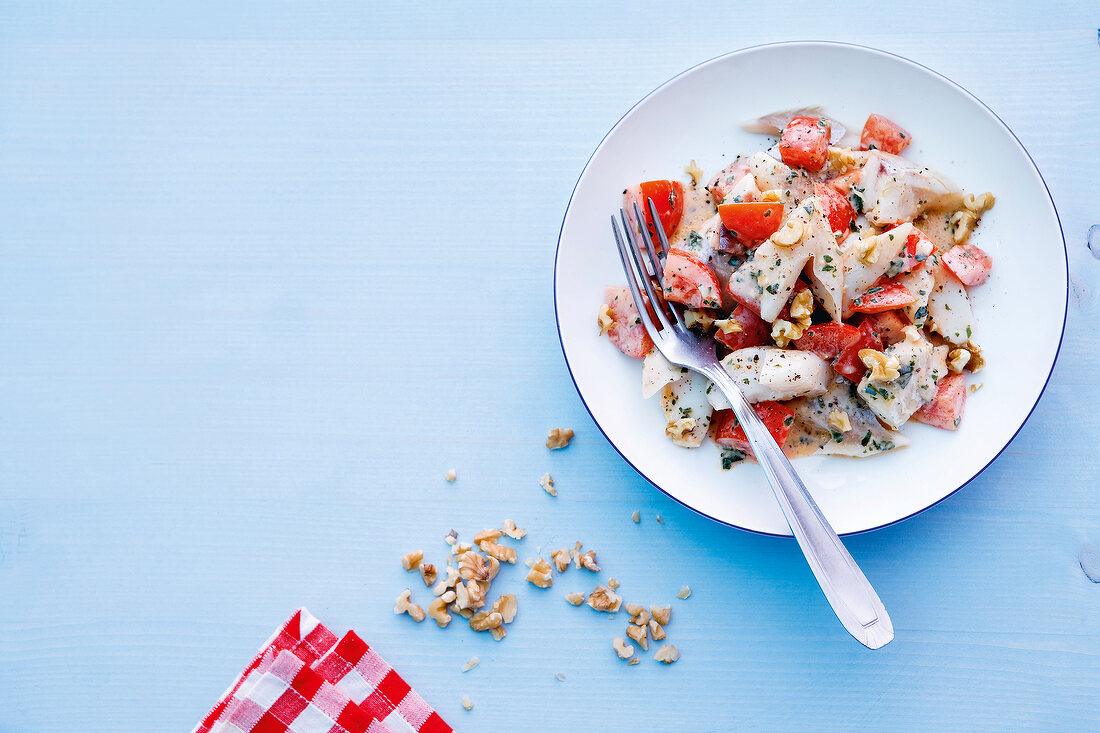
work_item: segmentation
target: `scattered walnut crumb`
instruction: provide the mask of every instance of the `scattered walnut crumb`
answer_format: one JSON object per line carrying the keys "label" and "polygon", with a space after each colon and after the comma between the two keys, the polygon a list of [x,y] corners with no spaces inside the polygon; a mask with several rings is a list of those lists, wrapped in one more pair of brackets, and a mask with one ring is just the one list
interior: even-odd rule
{"label": "scattered walnut crumb", "polygon": [[501,641],[506,635],[506,631],[503,625],[491,628],[488,630],[495,641]]}
{"label": "scattered walnut crumb", "polygon": [[514,619],[518,609],[516,598],[514,594],[502,594],[492,606],[492,610],[501,614],[503,623],[511,623]]}
{"label": "scattered walnut crumb", "polygon": [[654,659],[665,664],[671,664],[679,659],[680,655],[678,648],[673,645],[663,645],[655,651]]}
{"label": "scattered walnut crumb", "polygon": [[587,552],[578,556],[580,566],[591,572],[599,572],[601,568],[597,563],[596,558],[596,554],[594,550],[590,550]]}
{"label": "scattered walnut crumb", "polygon": [[[663,625],[667,625],[669,623],[671,615],[671,606],[660,607],[650,606],[650,613],[653,619]],[[681,591],[681,593],[686,588],[690,596],[690,590],[686,586]]]}
{"label": "scattered walnut crumb", "polygon": [[518,527],[514,521],[510,519],[506,519],[503,523],[501,532],[510,538],[518,540],[523,538],[526,534],[526,530]]}
{"label": "scattered walnut crumb", "polygon": [[444,537],[444,541],[449,545],[453,547],[457,542],[458,533],[452,528]]}
{"label": "scattered walnut crumb", "polygon": [[479,545],[480,549],[491,557],[503,562],[511,564],[515,564],[517,560],[517,554],[513,548],[503,546],[492,541],[486,540]]}
{"label": "scattered walnut crumb", "polygon": [[429,603],[427,611],[427,615],[433,619],[441,629],[449,625],[452,619],[451,615],[446,612],[447,605],[455,600],[456,596],[455,592],[449,590]]}
{"label": "scattered walnut crumb", "polygon": [[406,613],[417,622],[423,621],[425,617],[425,613],[422,607],[416,604],[411,602],[410,596],[411,592],[409,589],[405,589],[398,597],[395,602],[394,613],[399,615]]}
{"label": "scattered walnut crumb", "polygon": [[490,610],[483,610],[474,614],[469,621],[470,628],[476,631],[484,631],[498,627],[503,623],[502,615],[498,612]]}
{"label": "scattered walnut crumb", "polygon": [[975,383],[977,384],[970,385],[968,389],[971,394],[975,393],[984,387],[984,383]]}
{"label": "scattered walnut crumb", "polygon": [[610,308],[605,302],[599,306],[597,320],[597,324],[600,330],[599,335],[602,336],[606,334],[610,331],[615,328],[615,322],[611,313]]}
{"label": "scattered walnut crumb", "polygon": [[551,450],[557,450],[567,447],[575,434],[572,429],[567,429],[553,428],[550,432],[546,441],[546,447]]}
{"label": "scattered walnut crumb", "polygon": [[461,671],[464,673],[469,671],[473,669],[478,666],[480,662],[479,657],[473,656],[463,665]]}
{"label": "scattered walnut crumb", "polygon": [[687,174],[692,178],[692,187],[695,187],[704,176],[703,170],[697,165],[695,160],[693,159],[684,169]]}
{"label": "scattered walnut crumb", "polygon": [[468,695],[463,695],[461,702],[463,708],[468,711],[473,709],[474,706]]}
{"label": "scattered walnut crumb", "polygon": [[562,682],[566,680],[566,679],[565,675],[561,673],[557,673],[556,675],[555,673],[555,679]]}
{"label": "scattered walnut crumb", "polygon": [[431,587],[436,582],[438,574],[434,565],[430,563],[420,563],[419,570],[425,585]]}
{"label": "scattered walnut crumb", "polygon": [[689,586],[686,585],[682,587],[677,595],[678,598],[683,599],[687,599],[691,594],[691,590]]}
{"label": "scattered walnut crumb", "polygon": [[662,625],[658,623],[656,619],[650,619],[648,626],[650,637],[655,641],[666,639],[666,633]]}
{"label": "scattered walnut crumb", "polygon": [[627,626],[626,633],[629,637],[641,647],[643,651],[648,651],[648,646],[647,627],[631,624]]}
{"label": "scattered walnut crumb", "polygon": [[457,471],[453,468],[446,471],[445,477],[448,482],[455,482],[457,477]]}
{"label": "scattered walnut crumb", "polygon": [[620,587],[620,583],[616,579],[612,577],[613,578],[609,578],[607,584],[610,589],[616,590]]}
{"label": "scattered walnut crumb", "polygon": [[440,580],[432,589],[433,594],[437,596],[443,595],[448,589],[453,588],[460,578],[460,573],[455,567],[446,567],[446,577]]}
{"label": "scattered walnut crumb", "polygon": [[569,566],[571,560],[569,550],[566,548],[562,548],[551,553],[551,558],[555,567],[559,573],[564,572]]}
{"label": "scattered walnut crumb", "polygon": [[540,484],[546,493],[555,497],[557,496],[557,491],[554,487],[554,481],[549,473],[545,473],[540,480]]}
{"label": "scattered walnut crumb", "polygon": [[532,567],[526,578],[527,581],[540,588],[546,588],[552,586],[552,573],[550,563],[541,557]]}
{"label": "scattered walnut crumb", "polygon": [[656,521],[660,524],[664,525],[664,521],[660,514],[658,514],[660,513],[656,514]]}
{"label": "scattered walnut crumb", "polygon": [[636,657],[627,662],[628,666],[632,666],[638,664],[640,661],[640,659]]}
{"label": "scattered walnut crumb", "polygon": [[605,586],[599,584],[588,597],[587,602],[589,606],[598,611],[613,613],[618,611],[622,602],[622,598]]}
{"label": "scattered walnut crumb", "polygon": [[631,516],[632,521],[637,524],[640,523],[640,514],[639,510],[634,510]]}
{"label": "scattered walnut crumb", "polygon": [[423,559],[423,550],[415,550],[405,554],[401,559],[401,566],[407,571],[417,570]]}
{"label": "scattered walnut crumb", "polygon": [[614,637],[612,644],[613,648],[619,658],[623,660],[629,659],[633,656],[635,651],[634,647],[630,644],[622,637]]}
{"label": "scattered walnut crumb", "polygon": [[583,593],[577,592],[571,592],[565,594],[565,598],[571,605],[578,606],[585,602],[585,597]]}

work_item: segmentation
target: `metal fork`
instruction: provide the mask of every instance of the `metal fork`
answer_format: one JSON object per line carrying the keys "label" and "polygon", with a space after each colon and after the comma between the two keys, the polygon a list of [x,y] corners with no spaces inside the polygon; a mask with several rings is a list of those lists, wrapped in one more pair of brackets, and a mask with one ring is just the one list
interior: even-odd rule
{"label": "metal fork", "polygon": [[[697,335],[685,327],[682,314],[663,299],[661,260],[647,231],[641,211],[635,202],[633,225],[624,209],[619,211],[623,233],[615,217],[611,217],[612,227],[630,290],[638,309],[642,323],[661,354],[671,363],[697,371],[711,380],[727,397],[772,488],[793,534],[830,605],[847,631],[868,648],[877,649],[890,642],[894,635],[891,621],[881,601],[822,513],[794,468],[743,395],[739,387],[717,360],[715,340]],[[658,224],[655,229],[663,253],[669,246],[662,227]],[[653,223],[661,221],[652,199],[647,200]]]}

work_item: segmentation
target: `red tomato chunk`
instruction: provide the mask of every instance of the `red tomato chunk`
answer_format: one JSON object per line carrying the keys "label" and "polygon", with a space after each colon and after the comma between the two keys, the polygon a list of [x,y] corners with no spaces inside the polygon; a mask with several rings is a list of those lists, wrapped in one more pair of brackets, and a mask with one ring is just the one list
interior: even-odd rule
{"label": "red tomato chunk", "polygon": [[877,149],[890,154],[898,154],[911,143],[911,137],[908,132],[887,118],[877,114],[871,114],[868,118],[862,131],[860,141],[862,150]]}
{"label": "red tomato chunk", "polygon": [[732,233],[739,242],[749,246],[756,246],[780,228],[783,217],[783,204],[779,202],[721,203],[717,209],[724,227]]}
{"label": "red tomato chunk", "polygon": [[837,234],[838,241],[843,241],[850,232],[850,227],[856,217],[856,213],[846,195],[839,193],[834,187],[814,182],[814,194],[824,207],[824,212],[829,223],[831,231]]}
{"label": "red tomato chunk", "polygon": [[666,180],[655,180],[640,183],[641,199],[639,204],[644,214],[649,232],[657,243],[657,232],[646,200],[653,199],[662,227],[666,236],[671,236],[682,218],[684,201],[684,193],[683,184],[679,182]]}
{"label": "red tomato chunk", "polygon": [[944,266],[964,284],[968,286],[982,285],[988,277],[992,264],[992,258],[977,246],[970,244],[961,244],[953,247],[941,256]]}
{"label": "red tomato chunk", "polygon": [[844,350],[848,346],[860,338],[860,331],[857,327],[844,323],[827,322],[808,327],[800,338],[792,342],[797,349],[811,352],[825,360],[831,362],[836,359]]}
{"label": "red tomato chunk", "polygon": [[916,298],[904,285],[895,281],[883,279],[879,281],[864,294],[852,300],[852,311],[860,313],[877,313],[902,307],[915,302]]}
{"label": "red tomato chunk", "polygon": [[967,391],[965,378],[963,374],[949,374],[939,380],[936,395],[927,403],[914,413],[913,419],[932,426],[948,430],[955,430],[959,427],[964,409]]}
{"label": "red tomato chunk", "polygon": [[[712,421],[714,428],[714,440],[719,446],[736,449],[750,456],[755,457],[745,433],[732,410],[715,411]],[[778,402],[769,401],[756,404],[752,407],[780,448],[784,445],[793,425],[793,410]]]}
{"label": "red tomato chunk", "polygon": [[783,131],[779,144],[779,151],[783,162],[788,166],[805,168],[810,171],[820,171],[826,163],[831,126],[829,121],[823,118],[799,116],[792,119]]}
{"label": "red tomato chunk", "polygon": [[742,328],[741,332],[731,333],[724,333],[721,329],[717,329],[713,335],[716,340],[731,350],[736,350],[748,347],[770,345],[771,325],[760,318],[758,314],[740,303],[732,312],[730,319],[738,322]]}
{"label": "red tomato chunk", "polygon": [[874,332],[873,327],[869,320],[865,319],[858,328],[858,338],[843,349],[833,363],[833,367],[835,371],[853,382],[859,382],[867,372],[867,368],[857,354],[863,349],[869,349],[882,350],[882,342]]}
{"label": "red tomato chunk", "polygon": [[692,308],[719,308],[722,303],[722,289],[719,282],[707,264],[692,254],[676,248],[671,248],[666,258],[663,280],[666,299],[680,303]]}
{"label": "red tomato chunk", "polygon": [[653,343],[641,322],[638,309],[628,288],[619,286],[607,286],[604,301],[609,308],[614,324],[608,332],[611,342],[626,355],[635,358],[641,358],[653,348]]}

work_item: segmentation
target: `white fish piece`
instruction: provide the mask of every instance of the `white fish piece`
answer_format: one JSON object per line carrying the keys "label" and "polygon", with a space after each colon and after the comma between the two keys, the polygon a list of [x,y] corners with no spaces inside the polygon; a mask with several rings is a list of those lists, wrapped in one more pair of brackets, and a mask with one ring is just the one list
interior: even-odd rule
{"label": "white fish piece", "polygon": [[[755,182],[752,178],[748,158],[738,156],[734,161],[723,169],[707,184],[706,189],[710,193],[714,206],[722,203],[727,197],[731,197],[735,188],[740,188],[742,196],[746,192],[756,188],[754,195],[759,197],[759,190],[755,187]],[[745,181],[745,176],[749,176],[749,182]],[[752,187],[748,189],[750,182]],[[752,199],[742,199],[747,201]]]}
{"label": "white fish piece", "polygon": [[759,190],[764,191],[773,190],[781,192],[781,197],[786,213],[800,201],[813,194],[813,180],[805,170],[788,167],[777,158],[759,151],[749,159],[749,166]]}
{"label": "white fish piece", "polygon": [[879,226],[913,220],[926,210],[956,207],[961,204],[962,192],[956,185],[943,175],[899,156],[871,150],[863,167],[859,185],[855,190],[861,202],[861,207],[870,222]]}
{"label": "white fish piece", "polygon": [[792,247],[780,247],[769,238],[756,249],[753,259],[745,262],[733,272],[728,289],[737,301],[750,303],[758,309],[761,318],[769,323],[774,322],[783,307],[791,297],[797,279],[814,252],[808,243],[802,242]]}
{"label": "white fish piece", "polygon": [[965,286],[959,282],[938,260],[930,266],[936,283],[929,296],[927,307],[927,317],[933,331],[937,332],[953,344],[965,344],[973,339],[976,330],[973,312]]}
{"label": "white fish piece", "polygon": [[935,285],[935,278],[928,266],[923,266],[897,276],[897,281],[908,289],[916,299],[913,303],[902,308],[910,322],[919,328],[923,328],[927,320],[928,314],[928,302]]}
{"label": "white fish piece", "polygon": [[831,127],[830,143],[835,143],[845,136],[847,129],[843,124],[825,114],[822,106],[809,106],[795,109],[778,111],[760,117],[755,120],[743,123],[742,128],[750,133],[770,135],[780,135],[792,118],[799,116],[823,117],[829,120]]}
{"label": "white fish piece", "polygon": [[[874,414],[891,428],[898,429],[927,401],[935,396],[937,376],[933,374],[937,369],[939,361],[930,341],[915,326],[905,327],[907,337],[884,349],[887,358],[897,358],[899,365],[899,377],[888,381],[872,380],[869,372],[857,385],[857,395]],[[941,369],[946,370],[946,358]]]}
{"label": "white fish piece", "polygon": [[660,392],[665,385],[682,378],[688,370],[672,364],[662,355],[660,351],[654,348],[643,358],[642,371],[642,395],[645,400]]}
{"label": "white fish piece", "polygon": [[[881,424],[873,412],[866,408],[855,395],[855,386],[848,380],[838,376],[830,381],[827,392],[822,395],[797,399],[787,403],[794,413],[796,420],[811,432],[819,436],[821,453],[863,458],[908,446],[911,442],[905,435],[888,429]],[[846,413],[852,426],[850,431],[842,432],[835,429],[828,421],[830,415],[834,410]]]}
{"label": "white fish piece", "polygon": [[705,393],[710,404],[714,410],[728,410],[732,409],[732,405],[721,390],[714,384],[708,380],[708,384],[705,390]]}
{"label": "white fish piece", "polygon": [[722,366],[738,384],[747,400],[752,403],[772,400],[780,401],[803,396],[812,396],[822,394],[826,391],[831,371],[829,364],[813,353],[772,347],[750,347],[733,352],[722,360]]}
{"label": "white fish piece", "polygon": [[831,229],[823,206],[814,195],[805,200],[794,212],[804,224],[803,242],[811,251],[811,266],[808,270],[813,293],[833,320],[840,323],[845,283],[844,268],[840,247]]}
{"label": "white fish piece", "polygon": [[[887,232],[865,237],[849,236],[842,256],[844,271],[843,315],[846,319],[852,314],[851,301],[863,294],[891,269],[892,264],[897,262],[900,267],[900,255],[912,230],[912,224],[906,223]],[[875,254],[873,258],[861,259],[860,254],[865,248],[873,248]]]}
{"label": "white fish piece", "polygon": [[[666,419],[666,431],[677,445],[688,448],[697,448],[706,437],[710,422],[712,410],[705,391],[709,381],[702,374],[690,371],[681,378],[662,387],[662,404]],[[684,429],[679,429],[679,422],[686,421]],[[674,424],[678,428],[672,431]]]}

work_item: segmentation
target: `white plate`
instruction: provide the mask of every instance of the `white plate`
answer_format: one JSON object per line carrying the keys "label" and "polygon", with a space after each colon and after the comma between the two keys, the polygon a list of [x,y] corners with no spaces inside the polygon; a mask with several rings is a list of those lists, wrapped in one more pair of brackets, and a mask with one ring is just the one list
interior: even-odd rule
{"label": "white plate", "polygon": [[996,264],[987,283],[972,290],[978,341],[989,366],[969,381],[985,385],[969,398],[961,428],[954,433],[912,423],[904,428],[913,446],[869,460],[814,456],[795,461],[821,508],[839,534],[864,531],[902,520],[938,502],[974,478],[1007,446],[1036,405],[1053,368],[1064,327],[1068,288],[1068,263],[1061,229],[1050,194],[1029,155],[1005,124],[977,99],[945,77],[917,64],[885,52],[845,44],[801,42],[752,47],[708,61],[675,77],[642,99],[607,133],[580,176],[564,218],[556,255],[555,302],[561,344],[576,387],[595,422],[623,457],[654,485],[689,508],[724,523],[767,534],[791,534],[759,467],[749,464],[722,471],[717,448],[709,442],[696,451],[679,448],[666,439],[659,398],[641,399],[640,361],[625,357],[597,333],[596,315],[606,285],[626,283],[611,238],[610,215],[618,209],[624,187],[642,180],[665,178],[686,180],[683,167],[694,158],[710,176],[734,155],[766,148],[765,137],[744,132],[739,124],[773,111],[817,104],[857,133],[869,113],[876,112],[899,122],[914,135],[906,156],[943,173],[969,192],[994,191],[997,202],[972,240],[991,254]]}

